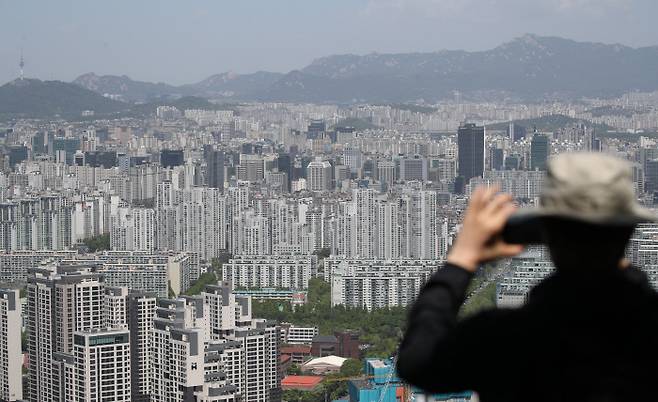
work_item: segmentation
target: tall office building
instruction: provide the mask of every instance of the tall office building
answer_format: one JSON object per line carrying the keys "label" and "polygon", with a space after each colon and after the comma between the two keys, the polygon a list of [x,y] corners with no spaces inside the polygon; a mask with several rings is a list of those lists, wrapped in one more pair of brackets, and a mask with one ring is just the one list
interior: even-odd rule
{"label": "tall office building", "polygon": [[548,157],[550,153],[550,142],[548,136],[540,134],[535,133],[531,141],[531,170],[546,170]]}
{"label": "tall office building", "polygon": [[184,158],[184,150],[171,150],[165,149],[160,152],[160,164],[164,167],[170,168],[183,165],[185,161]]}
{"label": "tall office building", "polygon": [[308,126],[307,131],[307,139],[316,139],[321,138],[324,134],[326,130],[326,123],[322,120],[312,120]]}
{"label": "tall office building", "polygon": [[345,147],[343,155],[343,163],[350,168],[351,173],[358,173],[361,169],[363,165],[362,161],[363,157],[361,150],[357,148],[349,147]]}
{"label": "tall office building", "polygon": [[19,290],[0,289],[0,401],[9,402],[23,400],[22,365],[23,361],[21,351],[21,329],[22,325],[21,314],[21,306],[19,300]]}
{"label": "tall office building", "polygon": [[426,181],[428,177],[428,168],[426,159],[417,155],[412,158],[404,158],[400,160],[400,180],[405,181]]}
{"label": "tall office building", "polygon": [[380,161],[377,165],[377,172],[378,178],[382,183],[386,183],[387,188],[391,188],[396,179],[395,174],[395,163],[392,161]]}
{"label": "tall office building", "polygon": [[463,177],[466,185],[472,177],[481,177],[484,171],[485,149],[485,128],[471,123],[459,126],[457,138],[458,144],[458,175]]}
{"label": "tall office building", "polygon": [[501,148],[494,147],[496,148],[489,148],[489,168],[492,170],[502,170],[504,165],[504,150]]}
{"label": "tall office building", "polygon": [[264,179],[265,167],[265,160],[259,155],[242,154],[240,157],[240,165],[236,167],[237,178],[240,180],[252,182],[259,182]]}
{"label": "tall office building", "polygon": [[292,167],[293,167],[291,158],[290,154],[286,153],[279,153],[277,159],[277,166],[279,171],[286,174],[287,187],[286,188],[289,192],[291,188],[291,183],[293,174]]}
{"label": "tall office building", "polygon": [[511,121],[507,130],[508,137],[514,142],[515,142],[526,137],[526,128],[515,123]]}
{"label": "tall office building", "polygon": [[206,154],[206,174],[208,187],[221,189],[219,190],[223,192],[225,179],[224,174],[224,164],[225,156],[223,151],[210,149]]}

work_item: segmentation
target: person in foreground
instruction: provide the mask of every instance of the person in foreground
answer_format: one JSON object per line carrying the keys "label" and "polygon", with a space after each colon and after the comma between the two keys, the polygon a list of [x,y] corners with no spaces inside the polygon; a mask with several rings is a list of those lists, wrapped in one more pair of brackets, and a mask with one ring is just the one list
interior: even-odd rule
{"label": "person in foreground", "polygon": [[486,311],[460,321],[457,316],[471,278],[480,265],[486,262],[519,254],[524,248],[520,245],[505,244],[500,234],[511,215],[518,213],[509,195],[498,194],[495,188],[474,190],[464,217],[463,226],[449,253],[444,267],[435,273],[421,291],[409,314],[408,326],[397,355],[397,373],[403,380],[430,393],[476,391],[482,401],[611,401],[658,400],[658,298],[641,271],[627,264],[623,258],[626,245],[637,223],[655,220],[654,214],[637,204],[633,189],[630,166],[621,160],[600,154],[576,153],[560,155],[551,160],[539,207],[528,214],[540,222],[543,241],[549,249],[557,271],[532,290],[526,303],[518,309],[497,309]]}

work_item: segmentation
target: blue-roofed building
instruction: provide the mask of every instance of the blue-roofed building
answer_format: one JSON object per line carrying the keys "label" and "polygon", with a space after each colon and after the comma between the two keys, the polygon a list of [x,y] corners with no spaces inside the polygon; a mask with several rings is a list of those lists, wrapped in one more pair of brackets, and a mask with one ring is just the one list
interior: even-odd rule
{"label": "blue-roofed building", "polygon": [[348,383],[349,402],[402,402],[406,401],[423,402],[474,402],[477,400],[471,392],[431,395],[427,394],[408,386],[401,381],[394,369],[395,365],[393,359],[367,359],[364,363],[364,378],[352,380]]}
{"label": "blue-roofed building", "polygon": [[364,363],[364,379],[352,380],[348,383],[348,389],[350,402],[380,402],[395,402],[403,400],[404,391],[404,387],[394,370],[394,362],[390,359],[366,359]]}

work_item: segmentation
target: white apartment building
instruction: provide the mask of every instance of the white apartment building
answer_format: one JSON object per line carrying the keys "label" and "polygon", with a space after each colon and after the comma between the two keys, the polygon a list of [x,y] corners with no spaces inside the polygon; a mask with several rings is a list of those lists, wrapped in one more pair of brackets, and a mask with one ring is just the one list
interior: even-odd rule
{"label": "white apartment building", "polygon": [[216,286],[208,286],[201,296],[180,298],[173,300],[159,299],[154,322],[153,339],[152,401],[184,401],[194,397],[207,401],[227,401],[236,400],[264,402],[280,400],[280,383],[278,354],[280,329],[275,323],[251,318],[251,298],[233,295],[228,283],[222,283]]}
{"label": "white apartment building", "polygon": [[331,285],[331,298],[332,306],[341,305],[354,308],[363,308],[369,311],[376,308],[385,308],[397,306],[407,306],[414,301],[422,286],[429,278],[442,264],[442,260],[422,260],[408,259],[388,260],[366,259],[344,259],[333,257],[324,260],[324,270],[325,278]]}
{"label": "white apartment building", "polygon": [[73,350],[75,332],[98,329],[104,326],[104,310],[105,284],[101,275],[93,272],[86,266],[75,266],[59,267],[54,264],[32,270],[28,279],[26,320],[28,367],[26,400],[32,402],[58,402],[64,391],[61,386],[63,379],[58,378],[58,372],[53,369],[57,354],[71,354]]}
{"label": "white apartment building", "polygon": [[109,286],[127,287],[133,290],[140,290],[156,294],[161,297],[168,297],[168,285],[172,288],[175,294],[179,294],[187,290],[193,282],[197,280],[201,274],[201,270],[198,254],[193,252],[164,252],[154,253],[143,251],[105,251],[96,255],[94,263],[100,263],[99,271],[105,272]]}
{"label": "white apartment building", "polygon": [[227,199],[217,188],[195,187],[179,190],[170,182],[163,182],[158,185],[156,204],[156,227],[157,249],[162,251],[191,252],[197,253],[201,259],[208,260],[218,257],[227,248],[227,215]]}
{"label": "white apartment building", "polygon": [[119,208],[116,215],[112,217],[112,224],[110,234],[110,245],[112,250],[140,250],[153,252],[156,247],[156,215],[154,209],[146,208]]}
{"label": "white apartment building", "polygon": [[471,179],[467,188],[467,195],[479,186],[486,186],[499,185],[502,192],[511,194],[515,198],[533,199],[540,196],[543,188],[546,173],[544,171],[506,170],[486,170],[482,178],[476,177]]}
{"label": "white apartment building", "polygon": [[307,169],[307,189],[311,191],[320,192],[331,190],[332,174],[332,169],[331,164],[327,161],[313,161],[308,164]]}
{"label": "white apartment building", "polygon": [[51,250],[18,250],[16,251],[6,251],[0,252],[0,282],[5,283],[24,283],[27,279],[29,269],[38,267],[44,261],[58,262],[62,260],[75,258],[77,251],[71,250],[61,250],[57,251]]}
{"label": "white apartment building", "polygon": [[512,259],[510,273],[503,278],[498,284],[496,294],[497,307],[517,307],[522,305],[527,300],[530,290],[545,278],[554,272],[554,267],[552,262],[534,256],[526,257],[521,256]]}
{"label": "white apartment building", "polygon": [[22,365],[23,361],[21,351],[21,307],[19,301],[19,290],[0,289],[0,400],[10,402],[23,400],[23,392]]}
{"label": "white apartment building", "polygon": [[152,391],[152,352],[151,343],[156,307],[156,298],[153,294],[140,292],[130,292],[127,297],[128,320],[130,335],[131,377],[131,396],[133,402],[149,402]]}
{"label": "white apartment building", "polygon": [[[168,297],[169,283],[169,279],[168,264],[136,264],[114,263],[104,263],[98,267],[97,271],[103,275],[108,286],[117,287],[123,287],[137,291],[151,292],[155,294],[159,297]],[[177,286],[175,291],[178,295],[181,290],[180,286]]]}
{"label": "white apartment building", "polygon": [[205,316],[202,300],[188,298],[174,300],[162,299],[158,300],[152,338],[152,390],[151,402],[171,402],[178,401],[182,402],[193,398],[195,388],[204,385],[204,345],[208,340],[207,325],[204,320]]}
{"label": "white apartment building", "polygon": [[109,285],[105,287],[104,308],[104,328],[120,329],[124,329],[128,328],[128,314],[127,297],[130,290],[126,287],[113,287]]}
{"label": "white apartment building", "polygon": [[314,337],[319,334],[319,329],[316,327],[299,327],[292,325],[287,325],[284,323],[281,327],[282,332],[283,336],[283,343],[290,344],[311,344]]}
{"label": "white apartment building", "polygon": [[229,260],[229,262],[223,265],[223,281],[231,283],[233,287],[252,288],[277,288],[303,290],[308,289],[308,283],[315,269],[316,261],[316,256],[258,255],[239,255]]}
{"label": "white apartment building", "polygon": [[232,254],[237,255],[268,255],[272,253],[272,246],[269,221],[267,217],[256,215],[254,210],[248,210],[233,218],[231,242],[232,250]]}
{"label": "white apartment building", "polygon": [[118,402],[131,402],[131,367],[129,333],[127,329],[119,330],[96,330],[79,331],[74,334],[73,354],[74,358],[74,380],[66,386],[74,385],[72,389],[66,389],[66,395],[74,396],[72,401],[79,402],[113,401]]}
{"label": "white apartment building", "polygon": [[382,259],[414,258],[431,260],[444,258],[447,252],[449,236],[446,219],[438,215],[438,192],[423,190],[410,186],[401,193],[383,197],[371,189],[354,189],[352,195],[352,200],[338,203],[335,217],[331,223],[334,236],[332,243],[332,254],[349,258]]}
{"label": "white apartment building", "polygon": [[244,381],[244,387],[240,392],[244,401],[267,402],[281,400],[281,380],[278,361],[279,357],[280,330],[278,326],[265,320],[253,319],[251,328],[244,328],[236,329],[234,339],[240,342],[245,357]]}
{"label": "white apartment building", "polygon": [[634,233],[629,241],[627,248],[626,256],[633,265],[646,273],[653,288],[658,290],[658,224],[650,223],[644,223],[637,226]]}
{"label": "white apartment building", "polygon": [[52,195],[46,195],[38,197],[10,200],[0,204],[0,249],[7,251],[24,250],[63,250],[71,247],[72,227],[72,210],[65,197]]}

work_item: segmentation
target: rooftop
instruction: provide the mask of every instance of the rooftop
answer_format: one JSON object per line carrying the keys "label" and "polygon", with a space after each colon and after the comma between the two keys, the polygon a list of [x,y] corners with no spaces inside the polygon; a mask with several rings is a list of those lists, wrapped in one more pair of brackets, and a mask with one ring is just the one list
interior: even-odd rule
{"label": "rooftop", "polygon": [[308,367],[316,365],[331,365],[341,367],[347,359],[334,355],[330,355],[332,356],[327,356],[313,359],[304,364],[304,367]]}
{"label": "rooftop", "polygon": [[285,387],[315,387],[323,381],[323,377],[319,376],[300,376],[290,375],[292,376],[287,376],[282,380],[281,385]]}

